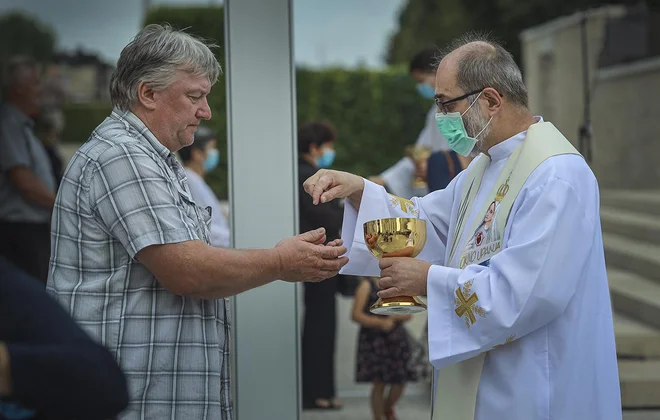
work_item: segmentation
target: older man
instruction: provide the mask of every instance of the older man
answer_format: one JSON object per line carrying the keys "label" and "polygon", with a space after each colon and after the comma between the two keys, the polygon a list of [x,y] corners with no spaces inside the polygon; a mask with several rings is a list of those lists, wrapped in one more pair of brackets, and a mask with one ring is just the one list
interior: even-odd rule
{"label": "older man", "polygon": [[[525,84],[511,55],[498,44],[476,37],[467,37],[454,43],[439,63],[434,84],[438,108],[437,125],[453,149],[464,155],[479,155],[447,188],[408,202],[388,196],[382,188],[348,173],[321,171],[305,182],[315,202],[348,196],[343,229],[352,261],[343,269],[347,274],[380,275],[381,298],[402,295],[428,295],[430,360],[439,371],[435,385],[434,419],[590,419],[607,420],[622,419],[612,318],[599,217],[599,194],[597,182],[585,161],[552,124],[530,114]],[[418,217],[428,221],[428,241],[419,258],[385,258],[378,263],[369,253],[361,233],[363,221],[392,216]]]}
{"label": "older man", "polygon": [[211,119],[207,97],[221,70],[209,46],[188,34],[155,24],[145,27],[122,51],[111,81],[112,114],[97,127],[69,164],[56,200],[52,226],[52,257],[48,288],[86,330],[113,352],[128,379],[130,404],[123,419],[231,419],[229,375],[229,316],[224,298],[281,278],[290,281],[317,281],[334,276],[347,261],[339,239],[324,247],[325,232],[321,229],[284,240],[271,250],[232,250],[210,246],[209,222],[211,215],[193,202],[184,170],[172,153],[192,143],[199,121]]}
{"label": "older man", "polygon": [[40,70],[37,62],[28,57],[14,57],[8,61],[4,69],[3,86],[3,95],[4,103],[0,108],[0,231],[3,235],[0,239],[0,253],[24,271],[45,283],[47,279],[50,251],[49,223],[55,198],[56,182],[49,157],[44,146],[34,133],[34,118],[39,112],[41,90],[40,83]]}

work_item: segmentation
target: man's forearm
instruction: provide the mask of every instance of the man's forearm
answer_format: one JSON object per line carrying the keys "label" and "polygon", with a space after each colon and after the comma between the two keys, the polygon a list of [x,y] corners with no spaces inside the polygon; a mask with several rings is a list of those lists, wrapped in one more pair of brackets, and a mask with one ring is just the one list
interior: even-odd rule
{"label": "man's forearm", "polygon": [[222,298],[232,296],[269,283],[277,279],[282,271],[281,260],[276,249],[246,250],[225,249],[208,247],[208,255],[200,266],[196,276],[200,281],[199,291],[193,294],[194,297],[203,298]]}
{"label": "man's forearm", "polygon": [[4,342],[0,342],[0,397],[7,396],[11,394],[11,372],[9,356],[6,346]]}

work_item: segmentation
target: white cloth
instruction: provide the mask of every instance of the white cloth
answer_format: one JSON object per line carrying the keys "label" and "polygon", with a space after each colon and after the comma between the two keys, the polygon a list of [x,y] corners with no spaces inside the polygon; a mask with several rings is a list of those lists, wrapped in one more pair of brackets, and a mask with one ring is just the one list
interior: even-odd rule
{"label": "white cloth", "polygon": [[[413,161],[409,157],[404,157],[391,167],[383,172],[381,176],[386,183],[390,191],[397,196],[405,198],[410,198],[416,195],[421,195],[426,194],[429,190],[417,191],[412,186],[415,168]],[[416,146],[428,146],[434,151],[449,150],[449,146],[447,140],[440,132],[437,127],[435,116],[437,112],[437,106],[434,104],[426,115],[425,124],[418,137],[415,143]]]}
{"label": "white cloth", "polygon": [[[429,351],[431,362],[437,370],[487,351],[479,386],[475,419],[480,420],[578,419],[619,420],[622,415],[612,315],[605,265],[599,214],[599,192],[595,176],[580,156],[563,155],[549,158],[531,174],[514,203],[505,231],[502,251],[492,258],[489,266],[469,265],[463,270],[448,267],[446,245],[456,225],[465,172],[456,177],[447,188],[413,201],[420,218],[427,220],[427,243],[419,258],[433,263],[427,278],[429,331]],[[349,262],[341,273],[357,275],[379,275],[378,261],[367,251],[362,234],[362,224],[368,220],[406,215],[393,202],[381,187],[367,181],[359,213],[350,204],[345,207],[343,238],[349,249]],[[468,212],[467,226],[471,226],[483,206],[486,198],[511,153],[525,139],[523,132],[490,149],[491,159],[473,206]],[[479,296],[480,315],[469,330],[455,311],[455,289],[472,280],[471,291]],[[466,230],[460,242],[459,250],[474,233]]]}
{"label": "white cloth", "polygon": [[223,213],[217,198],[211,189],[202,177],[187,167],[185,168],[188,180],[188,185],[195,203],[201,208],[211,207],[211,224],[210,235],[211,245],[218,247],[222,247],[227,248],[231,246],[230,237],[230,229],[227,221]]}

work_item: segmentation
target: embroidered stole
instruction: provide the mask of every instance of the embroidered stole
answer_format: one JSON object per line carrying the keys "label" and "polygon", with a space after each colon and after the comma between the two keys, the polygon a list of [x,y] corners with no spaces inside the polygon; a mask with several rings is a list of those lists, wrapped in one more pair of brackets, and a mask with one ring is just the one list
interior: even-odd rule
{"label": "embroidered stole", "polygon": [[[491,160],[483,154],[471,166],[464,182],[459,211],[447,265],[457,266],[462,269],[471,264],[489,265],[490,258],[501,251],[504,233],[509,214],[515,200],[529,176],[540,164],[550,157],[565,154],[579,154],[567,139],[549,122],[535,123],[529,128],[525,139],[521,145],[517,147],[509,158],[494,187],[470,229],[470,235],[462,246],[460,257],[454,262],[458,248],[464,233],[466,219],[479,189],[485,170]],[[477,393],[486,352],[482,352],[477,356],[436,371],[434,378],[434,397],[432,405],[432,420],[463,420],[474,419]],[[478,304],[478,295],[471,291],[473,281],[469,281],[455,290],[455,314],[464,320],[466,328],[470,329],[485,312]],[[514,339],[510,336],[507,343]]]}

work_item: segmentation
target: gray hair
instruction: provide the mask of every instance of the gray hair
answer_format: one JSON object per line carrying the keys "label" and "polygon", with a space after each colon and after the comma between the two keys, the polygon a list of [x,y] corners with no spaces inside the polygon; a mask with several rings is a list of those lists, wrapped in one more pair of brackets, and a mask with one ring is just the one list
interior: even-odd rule
{"label": "gray hair", "polygon": [[130,110],[138,102],[138,88],[141,83],[145,83],[156,91],[166,90],[175,80],[177,71],[181,70],[197,77],[206,76],[212,85],[216,83],[222,71],[220,65],[211,49],[218,47],[190,34],[172,29],[169,25],[152,25],[145,26],[122,51],[110,83],[110,95],[113,106],[123,110]]}
{"label": "gray hair", "polygon": [[523,80],[521,72],[512,55],[497,42],[490,38],[487,34],[477,33],[469,33],[454,40],[440,56],[439,60],[454,51],[469,44],[474,44],[463,50],[458,58],[457,85],[467,93],[490,87],[496,90],[511,103],[528,109],[528,92]]}
{"label": "gray hair", "polygon": [[2,80],[2,92],[5,93],[17,83],[22,81],[31,72],[36,71],[40,71],[40,66],[36,60],[28,56],[16,56],[9,59],[3,69]]}

